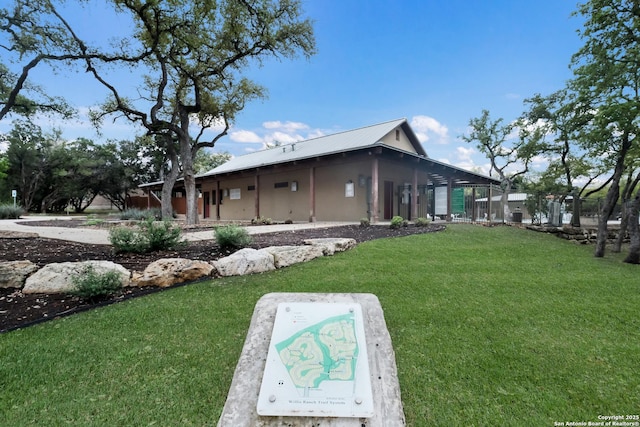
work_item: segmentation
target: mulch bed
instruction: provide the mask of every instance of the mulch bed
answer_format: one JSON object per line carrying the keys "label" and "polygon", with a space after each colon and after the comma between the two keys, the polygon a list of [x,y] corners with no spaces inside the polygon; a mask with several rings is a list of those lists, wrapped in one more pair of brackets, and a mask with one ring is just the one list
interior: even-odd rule
{"label": "mulch bed", "polygon": [[[163,258],[185,258],[209,262],[229,255],[229,252],[221,251],[214,239],[203,241],[191,242],[186,246],[172,251],[161,251],[145,254],[116,254],[111,246],[86,244],[36,237],[18,237],[0,232],[0,261],[30,260],[40,267],[50,263],[71,262],[90,260],[106,260],[119,264],[131,271],[142,271],[153,261]],[[70,295],[22,294],[19,290],[0,288],[0,332],[5,332],[54,318],[105,305],[162,290],[168,288],[127,288],[107,299],[100,301],[86,301]],[[411,226],[398,229],[391,229],[387,226],[362,227],[354,225],[328,228],[318,228],[272,233],[254,234],[250,247],[258,249],[270,246],[301,245],[305,239],[335,237],[353,238],[359,243],[369,240],[441,231],[445,225],[431,225],[427,227],[417,227]],[[58,226],[83,227],[84,221],[44,221],[24,223],[35,226]],[[194,231],[202,231],[203,227],[195,229],[185,229],[185,232]]]}

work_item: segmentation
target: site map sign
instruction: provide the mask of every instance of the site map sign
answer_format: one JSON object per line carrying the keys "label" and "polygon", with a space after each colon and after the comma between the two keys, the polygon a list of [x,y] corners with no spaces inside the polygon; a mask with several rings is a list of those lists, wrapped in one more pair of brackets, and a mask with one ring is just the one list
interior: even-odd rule
{"label": "site map sign", "polygon": [[361,304],[353,303],[279,303],[277,310],[258,401],[257,414],[266,416],[373,417],[373,401]]}

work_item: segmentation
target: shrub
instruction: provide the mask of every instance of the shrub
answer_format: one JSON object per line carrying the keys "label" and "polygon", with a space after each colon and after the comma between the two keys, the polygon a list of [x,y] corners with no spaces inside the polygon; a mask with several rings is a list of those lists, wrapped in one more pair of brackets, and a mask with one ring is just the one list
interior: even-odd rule
{"label": "shrub", "polygon": [[390,228],[395,229],[397,229],[401,227],[402,226],[407,226],[403,224],[405,223],[405,221],[401,216],[394,216],[391,220],[390,224]]}
{"label": "shrub", "polygon": [[113,270],[102,273],[96,272],[93,266],[89,265],[84,269],[80,275],[72,278],[75,288],[71,293],[76,296],[86,299],[96,299],[110,295],[122,288],[122,281],[119,273]]}
{"label": "shrub", "polygon": [[109,230],[109,239],[116,253],[143,253],[147,251],[147,243],[141,234],[135,230],[127,227],[116,227]]}
{"label": "shrub", "polygon": [[156,220],[162,220],[162,213],[160,208],[143,209],[143,210],[136,208],[130,208],[120,213],[120,220],[145,220],[148,218],[152,218]]}
{"label": "shrub", "polygon": [[6,204],[8,205],[0,205],[0,219],[18,219],[24,214],[24,210],[21,208]]}
{"label": "shrub", "polygon": [[124,227],[115,227],[109,231],[109,239],[116,252],[126,252],[141,253],[162,250],[167,250],[175,248],[186,243],[180,240],[181,236],[181,231],[180,227],[172,225],[170,221],[157,222],[150,216],[146,220],[139,223],[136,229]]}
{"label": "shrub", "polygon": [[289,218],[288,218],[283,222],[286,224],[293,224],[293,220]]}
{"label": "shrub", "polygon": [[182,245],[184,243],[180,241],[182,229],[178,226],[175,226],[169,221],[156,222],[151,216],[139,224],[140,231],[148,243],[148,251],[163,250],[173,249]]}
{"label": "shrub", "polygon": [[371,225],[370,222],[369,218],[361,218],[360,221],[360,227],[369,227]]}
{"label": "shrub", "polygon": [[252,218],[251,223],[254,225],[269,225],[273,222],[271,218],[267,218],[259,216],[261,217]]}
{"label": "shrub", "polygon": [[416,227],[424,227],[430,224],[430,220],[424,217],[418,217],[414,222],[414,223]]}
{"label": "shrub", "polygon": [[248,246],[252,242],[252,238],[244,228],[234,225],[229,225],[216,228],[215,231],[215,240],[222,249],[241,248]]}

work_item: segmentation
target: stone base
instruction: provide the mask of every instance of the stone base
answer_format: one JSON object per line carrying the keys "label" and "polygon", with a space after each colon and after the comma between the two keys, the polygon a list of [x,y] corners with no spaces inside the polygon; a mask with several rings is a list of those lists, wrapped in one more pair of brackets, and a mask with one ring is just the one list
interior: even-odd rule
{"label": "stone base", "polygon": [[[308,427],[396,427],[406,425],[402,404],[394,352],[380,303],[374,294],[327,294],[305,293],[271,293],[262,297],[256,305],[249,329],[222,414],[218,422],[218,427],[268,427],[285,426]],[[274,417],[258,415],[256,409],[277,307],[282,302],[360,303],[362,309],[369,362],[370,378],[374,403],[374,416],[369,418],[333,418],[282,416]]]}

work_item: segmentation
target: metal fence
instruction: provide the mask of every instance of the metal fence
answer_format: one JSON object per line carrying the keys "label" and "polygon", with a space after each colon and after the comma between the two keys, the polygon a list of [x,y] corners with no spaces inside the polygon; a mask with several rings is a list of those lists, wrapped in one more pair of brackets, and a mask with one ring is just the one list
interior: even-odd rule
{"label": "metal fence", "polygon": [[[503,222],[505,210],[501,198],[503,192],[498,185],[457,185],[451,188],[451,203],[449,212],[449,190],[447,186],[421,185],[417,187],[417,216],[432,219],[447,219],[447,214],[451,213],[451,222]],[[412,200],[413,194],[411,185],[407,184],[397,187],[397,209],[398,215],[406,219],[412,220]]]}

